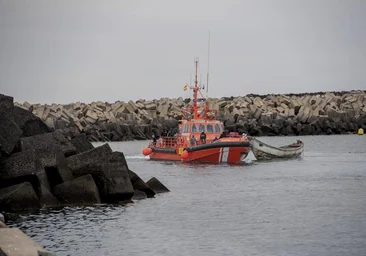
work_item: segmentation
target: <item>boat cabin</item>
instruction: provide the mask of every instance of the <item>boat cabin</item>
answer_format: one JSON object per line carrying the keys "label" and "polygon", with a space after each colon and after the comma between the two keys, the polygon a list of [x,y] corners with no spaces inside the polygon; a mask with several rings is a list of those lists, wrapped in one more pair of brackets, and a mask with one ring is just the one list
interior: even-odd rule
{"label": "boat cabin", "polygon": [[201,119],[197,120],[181,120],[179,124],[179,133],[181,136],[189,139],[190,138],[191,138],[193,134],[198,141],[200,139],[200,135],[203,131],[206,135],[206,141],[208,142],[212,141],[215,137],[219,138],[223,132],[224,130],[224,126],[222,122],[220,121],[208,120]]}

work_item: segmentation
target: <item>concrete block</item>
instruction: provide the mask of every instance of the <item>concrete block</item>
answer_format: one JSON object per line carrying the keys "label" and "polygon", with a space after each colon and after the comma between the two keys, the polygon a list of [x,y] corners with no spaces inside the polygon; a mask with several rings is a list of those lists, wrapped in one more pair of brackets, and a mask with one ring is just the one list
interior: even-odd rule
{"label": "concrete block", "polygon": [[67,164],[72,171],[75,177],[79,176],[84,175],[92,167],[101,163],[102,163],[107,160],[110,155],[112,154],[112,150],[108,144],[105,144],[100,146],[81,153],[71,156],[66,158],[67,162]]}
{"label": "concrete block", "polygon": [[87,123],[94,124],[97,122],[97,119],[94,119],[90,117],[86,117],[85,120]]}
{"label": "concrete block", "polygon": [[40,206],[43,207],[56,207],[60,205],[60,204],[56,197],[54,197],[50,191],[44,186],[41,183],[41,190],[42,192],[39,198]]}
{"label": "concrete block", "polygon": [[139,200],[146,199],[147,197],[146,193],[142,191],[138,190],[134,190],[134,193],[132,199],[135,200]]}
{"label": "concrete block", "polygon": [[1,119],[0,126],[0,153],[2,152],[7,155],[11,154],[20,138],[22,134],[22,131],[18,124],[14,121],[10,113],[5,111],[0,111],[0,121]]}
{"label": "concrete block", "polygon": [[105,189],[103,197],[105,202],[116,203],[122,201],[132,200],[131,199],[134,193],[134,190],[131,181],[130,181],[127,167],[121,162],[109,162],[103,164],[101,170],[104,174],[106,178],[103,185]]}
{"label": "concrete block", "polygon": [[50,190],[50,187],[46,173],[41,163],[37,157],[34,151],[24,151],[17,153],[13,154],[9,157],[0,162],[0,170],[2,170],[2,173],[0,177],[0,187],[5,187],[17,184],[20,182],[24,182],[26,181],[31,183],[37,195],[41,195],[41,190],[40,185],[42,184]]}
{"label": "concrete block", "polygon": [[133,110],[133,112],[137,111],[138,107],[137,107],[136,103],[131,100],[128,102],[129,107],[130,105]]}
{"label": "concrete block", "polygon": [[85,117],[88,117],[92,119],[96,119],[94,120],[98,119],[98,115],[93,111],[92,110],[88,110],[86,113]]}
{"label": "concrete block", "polygon": [[48,251],[33,240],[17,228],[2,228],[0,231],[0,254],[6,256],[52,256],[53,254]]}
{"label": "concrete block", "polygon": [[157,107],[155,102],[151,101],[147,101],[146,103],[145,101],[145,109],[150,110],[156,110]]}
{"label": "concrete block", "polygon": [[128,171],[129,173],[129,177],[134,189],[137,190],[143,191],[147,196],[148,198],[152,198],[156,194],[141,178],[135,173],[129,169]]}
{"label": "concrete block", "polygon": [[169,105],[164,105],[162,108],[160,114],[159,112],[159,116],[163,117],[167,116],[169,107]]}
{"label": "concrete block", "polygon": [[148,181],[145,183],[156,193],[161,193],[170,192],[170,190],[159,181],[156,177],[153,177]]}
{"label": "concrete block", "polygon": [[54,189],[54,194],[58,199],[61,203],[65,204],[74,205],[80,205],[97,204],[101,203],[98,189],[91,175],[89,174],[87,175],[81,176],[73,180],[57,185]]}
{"label": "concrete block", "polygon": [[32,149],[38,151],[43,151],[46,149],[48,149],[56,147],[60,147],[64,155],[67,156],[71,155],[76,153],[76,149],[65,136],[61,131],[55,131],[55,132],[43,134],[27,137],[22,138],[20,143],[22,151],[23,150],[28,150]]}
{"label": "concrete block", "polygon": [[256,107],[261,108],[263,106],[263,102],[262,102],[261,98],[257,97],[255,99],[254,97],[253,103]]}
{"label": "concrete block", "polygon": [[124,107],[125,107],[123,111],[123,113],[127,113],[131,114],[135,112],[135,109],[133,105],[129,103],[125,104]]}
{"label": "concrete block", "polygon": [[[40,208],[40,203],[37,195],[32,186],[30,182],[24,182],[19,184],[14,185],[0,189],[0,208],[5,211],[14,212],[29,211],[36,210]],[[0,241],[1,243],[1,238]]]}
{"label": "concrete block", "polygon": [[75,148],[77,153],[80,153],[93,149],[94,147],[91,142],[87,139],[85,134],[80,134],[71,139],[71,143]]}

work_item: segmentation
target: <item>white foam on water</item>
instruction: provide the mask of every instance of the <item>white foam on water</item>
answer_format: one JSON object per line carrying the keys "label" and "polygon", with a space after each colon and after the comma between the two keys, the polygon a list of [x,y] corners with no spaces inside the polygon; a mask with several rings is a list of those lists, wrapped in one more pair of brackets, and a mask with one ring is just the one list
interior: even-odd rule
{"label": "white foam on water", "polygon": [[137,155],[132,155],[128,156],[125,156],[126,159],[149,159],[149,156]]}
{"label": "white foam on water", "polygon": [[255,161],[257,160],[255,156],[251,150],[248,154],[242,161],[243,162],[247,164],[251,164]]}

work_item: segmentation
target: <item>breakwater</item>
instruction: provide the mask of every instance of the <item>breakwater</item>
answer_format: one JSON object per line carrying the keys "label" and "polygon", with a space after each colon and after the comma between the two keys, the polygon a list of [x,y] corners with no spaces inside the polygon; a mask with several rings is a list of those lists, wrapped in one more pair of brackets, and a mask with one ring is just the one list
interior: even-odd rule
{"label": "breakwater", "polygon": [[128,167],[127,162],[122,152],[113,152],[108,144],[104,144],[98,147],[94,147],[84,134],[79,133],[72,136],[65,134],[63,130],[52,131],[44,122],[29,111],[14,106],[12,97],[0,95],[0,210],[14,212],[20,211],[37,210],[43,207],[52,207],[66,205],[76,205],[129,202],[135,196],[142,198],[154,197],[155,193],[154,188],[160,189],[162,185],[157,179],[153,178],[145,183],[139,176]]}
{"label": "breakwater", "polygon": [[[169,191],[155,176],[145,182],[135,172],[130,169],[122,152],[114,152],[107,143],[95,148],[83,133],[71,134],[59,129],[55,131],[49,127],[38,117],[33,114],[29,110],[25,110],[14,105],[12,97],[0,94],[0,209],[3,213],[36,211],[45,207],[61,207],[67,205],[90,205],[104,203],[118,204],[131,202],[146,198],[153,198],[155,194]],[[7,255],[8,249],[20,251],[33,249],[35,254],[37,250],[42,250],[17,229],[8,229],[2,224],[3,218],[0,222],[0,255]]]}
{"label": "breakwater", "polygon": [[[342,92],[326,92],[303,94],[271,95],[256,95],[250,94],[245,96],[217,98],[208,98],[211,114],[223,121],[227,130],[231,131],[244,132],[252,136],[289,135],[311,135],[356,133],[358,128],[366,128],[366,91],[344,91]],[[160,135],[165,128],[169,129],[177,126],[177,120],[182,119],[185,114],[184,109],[192,105],[192,100],[180,98],[173,99],[163,98],[155,100],[142,100],[125,102],[119,101],[114,103],[100,102],[94,102],[87,104],[79,102],[65,105],[57,104],[48,105],[23,103],[16,105],[31,112],[45,122],[51,130],[63,129],[72,134],[83,132],[90,141],[117,141],[150,139],[153,134]]]}

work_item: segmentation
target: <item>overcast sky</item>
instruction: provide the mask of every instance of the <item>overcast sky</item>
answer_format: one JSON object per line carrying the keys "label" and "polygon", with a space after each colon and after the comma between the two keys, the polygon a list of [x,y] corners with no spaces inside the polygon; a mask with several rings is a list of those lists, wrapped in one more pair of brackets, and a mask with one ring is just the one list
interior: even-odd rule
{"label": "overcast sky", "polygon": [[251,93],[263,94],[309,92],[366,89],[366,0],[245,0],[209,1],[189,0],[180,1],[166,0],[118,0],[114,1],[48,0],[0,0],[0,93],[11,95],[19,102],[27,101],[31,103],[61,103],[103,101],[150,99],[165,97],[188,97],[190,93],[182,91],[184,84],[189,83],[194,73],[194,58],[199,57],[201,82],[206,84],[208,48],[208,34],[211,30],[209,96],[216,97],[245,95]]}

